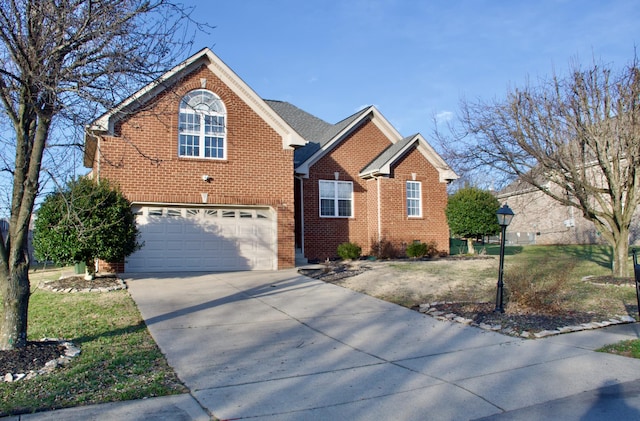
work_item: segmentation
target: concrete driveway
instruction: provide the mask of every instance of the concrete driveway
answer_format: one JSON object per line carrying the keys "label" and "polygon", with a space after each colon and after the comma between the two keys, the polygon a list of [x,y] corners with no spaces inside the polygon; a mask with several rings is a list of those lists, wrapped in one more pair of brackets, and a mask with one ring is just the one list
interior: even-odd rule
{"label": "concrete driveway", "polygon": [[[640,378],[640,360],[592,352],[599,345],[639,336],[637,324],[603,330],[569,334],[541,340],[524,340],[453,323],[438,321],[430,317],[365,295],[299,275],[295,270],[273,272],[253,272],[169,275],[161,277],[139,274],[127,280],[129,288],[154,338],[181,379],[191,391],[192,396],[213,415],[221,420],[255,418],[261,420],[426,420],[463,420],[487,417],[510,419],[508,415],[521,413],[525,420],[543,403],[559,399],[581,399],[583,392],[594,391],[592,401],[582,400],[573,415],[581,416],[594,409],[592,402],[599,400],[598,390],[617,385],[620,390]],[[640,418],[640,401],[637,397],[627,401],[628,413]]]}

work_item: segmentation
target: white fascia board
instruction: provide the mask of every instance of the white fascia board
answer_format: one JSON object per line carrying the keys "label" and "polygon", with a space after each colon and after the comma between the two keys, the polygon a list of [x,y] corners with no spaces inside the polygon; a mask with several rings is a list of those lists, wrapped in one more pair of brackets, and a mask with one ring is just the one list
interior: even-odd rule
{"label": "white fascia board", "polygon": [[179,76],[196,65],[208,61],[207,66],[211,71],[275,130],[282,138],[282,145],[285,150],[306,145],[307,141],[300,136],[279,116],[234,72],[218,57],[208,48],[204,48],[167,72],[155,81],[147,85],[125,100],[120,104],[97,119],[88,129],[113,134],[116,118],[120,112],[130,106],[137,101],[145,102],[151,99],[163,91],[163,86],[170,80]]}
{"label": "white fascia board", "polygon": [[437,170],[439,174],[439,182],[449,182],[458,179],[459,177],[444,160],[423,137],[420,133],[415,136],[419,139],[419,144],[418,149],[425,157]]}
{"label": "white fascia board", "polygon": [[404,138],[395,128],[382,114],[375,106],[370,106],[371,111],[373,115],[372,121],[382,132],[393,144]]}
{"label": "white fascia board", "polygon": [[115,123],[120,112],[138,101],[144,102],[150,100],[163,91],[162,85],[180,74],[186,69],[190,67],[195,63],[200,60],[211,50],[204,48],[189,58],[174,67],[165,73],[156,80],[148,84],[99,117],[89,126],[89,130],[113,135]]}
{"label": "white fascia board", "polygon": [[391,175],[391,165],[401,157],[412,147],[418,142],[418,150],[439,173],[439,182],[448,182],[460,178],[446,163],[424,138],[418,133],[413,139],[393,156],[381,167],[368,172],[359,174],[361,177],[381,175]]}
{"label": "white fascia board", "polygon": [[303,138],[294,130],[259,96],[234,72],[219,58],[210,50],[206,48],[209,61],[208,68],[225,84],[248,105],[255,112],[273,128],[282,138],[282,145],[284,149],[291,149],[306,145],[307,141]]}
{"label": "white fascia board", "polygon": [[357,126],[371,115],[371,120],[383,133],[394,144],[403,138],[400,134],[382,115],[374,106],[369,106],[360,116],[335,136],[328,142],[324,146],[296,168],[296,173],[301,175],[306,178],[309,176],[309,168],[332,149],[352,131]]}

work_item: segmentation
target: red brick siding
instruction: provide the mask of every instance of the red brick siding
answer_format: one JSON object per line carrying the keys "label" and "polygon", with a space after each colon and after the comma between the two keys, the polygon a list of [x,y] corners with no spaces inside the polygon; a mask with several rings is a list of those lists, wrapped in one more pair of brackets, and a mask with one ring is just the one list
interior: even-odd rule
{"label": "red brick siding", "polygon": [[[289,268],[294,266],[293,163],[293,150],[283,150],[281,137],[230,89],[204,66],[183,79],[177,86],[157,98],[154,103],[120,123],[116,128],[117,137],[103,137],[101,141],[99,171],[96,162],[94,172],[117,183],[130,201],[137,202],[150,202],[180,204],[202,204],[201,193],[208,193],[208,204],[252,205],[269,206],[277,210],[278,224],[278,268]],[[206,88],[219,96],[224,103],[227,111],[227,159],[223,161],[185,158],[178,158],[178,110],[180,98],[189,91],[201,88],[201,78],[206,78]],[[201,179],[204,174],[213,177],[209,184]]]}
{"label": "red brick siding", "polygon": [[125,264],[122,262],[117,263],[113,263],[105,262],[99,259],[98,264],[96,270],[100,272],[113,273],[120,273],[124,272],[124,268]]}
{"label": "red brick siding", "polygon": [[[415,147],[414,149],[401,158],[392,169],[392,178],[382,179],[382,231],[383,237],[392,242],[400,249],[415,240],[426,242],[436,241],[438,250],[449,253],[449,231],[445,211],[447,200],[446,183],[440,183],[438,172]],[[412,173],[416,174],[415,181],[421,182],[422,202],[422,217],[408,217],[406,205],[406,182],[413,180]]]}
{"label": "red brick siding", "polygon": [[[372,122],[368,122],[327,155],[312,166],[309,179],[304,180],[305,210],[305,254],[307,258],[322,260],[336,256],[337,245],[347,241],[354,242],[361,246],[364,254],[370,253],[373,242],[378,241],[378,181],[380,186],[380,230],[381,238],[390,241],[400,250],[415,239],[424,242],[436,241],[439,251],[449,252],[449,231],[444,211],[447,200],[446,183],[441,183],[437,171],[415,147],[396,163],[389,178],[363,180],[358,175],[361,169],[375,158],[390,142]],[[318,180],[334,180],[334,172],[340,172],[339,180],[354,181],[354,218],[319,218]],[[416,173],[416,181],[422,182],[422,218],[408,218],[406,208],[406,180],[412,180],[412,173]]]}
{"label": "red brick siding", "polygon": [[[322,260],[336,256],[337,246],[343,242],[354,242],[361,246],[364,254],[369,254],[370,245],[370,218],[368,209],[370,200],[367,192],[369,183],[358,176],[359,172],[391,143],[372,121],[368,121],[352,133],[330,152],[311,167],[309,178],[304,180],[305,248],[305,256],[310,259],[317,259]],[[339,181],[353,181],[354,216],[350,218],[319,218],[319,199],[318,184],[319,180],[334,180],[334,172],[339,172]]]}

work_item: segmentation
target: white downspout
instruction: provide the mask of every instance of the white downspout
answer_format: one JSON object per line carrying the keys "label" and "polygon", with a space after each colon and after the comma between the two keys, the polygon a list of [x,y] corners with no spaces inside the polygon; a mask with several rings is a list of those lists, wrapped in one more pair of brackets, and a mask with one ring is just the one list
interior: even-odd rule
{"label": "white downspout", "polygon": [[294,178],[297,178],[300,182],[300,220],[301,218],[300,225],[300,230],[301,230],[300,234],[301,242],[300,246],[303,258],[305,256],[304,245],[304,206],[303,183],[303,176],[298,176]]}
{"label": "white downspout", "polygon": [[[97,158],[96,173],[96,181],[99,185],[100,175],[100,167],[101,147],[101,136],[97,136],[97,148],[96,152]],[[94,159],[96,159],[95,156]]]}
{"label": "white downspout", "polygon": [[378,242],[379,244],[382,239],[381,226],[381,190],[380,185],[381,187],[380,177],[376,177],[377,185],[377,206],[378,238]]}

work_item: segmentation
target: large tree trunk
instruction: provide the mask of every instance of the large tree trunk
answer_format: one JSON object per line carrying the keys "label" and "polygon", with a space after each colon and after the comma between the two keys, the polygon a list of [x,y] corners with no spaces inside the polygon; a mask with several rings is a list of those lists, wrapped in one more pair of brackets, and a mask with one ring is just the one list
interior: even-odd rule
{"label": "large tree trunk", "polygon": [[1,279],[3,303],[4,308],[2,321],[0,325],[0,350],[5,350],[24,347],[26,345],[27,323],[27,319],[30,289],[30,285],[28,275],[29,262],[22,258],[20,262],[10,267],[8,271],[5,268],[0,276],[6,279]]}
{"label": "large tree trunk", "polygon": [[467,238],[468,255],[469,254],[473,255],[475,254],[474,243],[474,238]]}
{"label": "large tree trunk", "polygon": [[51,108],[45,107],[46,114],[35,115],[32,104],[25,100],[25,105],[21,107],[20,119],[15,127],[17,141],[15,165],[15,171],[13,175],[13,189],[11,203],[11,215],[7,237],[0,245],[0,290],[3,302],[2,317],[0,324],[0,350],[6,350],[24,347],[26,343],[27,333],[28,308],[30,295],[30,287],[28,275],[29,266],[28,237],[30,222],[39,186],[39,178],[43,154],[51,122]]}
{"label": "large tree trunk", "polygon": [[613,265],[612,269],[614,277],[624,277],[628,276],[628,269],[629,235],[628,230],[622,230],[619,236],[615,239],[615,243],[613,247]]}

